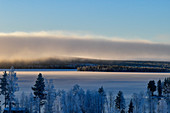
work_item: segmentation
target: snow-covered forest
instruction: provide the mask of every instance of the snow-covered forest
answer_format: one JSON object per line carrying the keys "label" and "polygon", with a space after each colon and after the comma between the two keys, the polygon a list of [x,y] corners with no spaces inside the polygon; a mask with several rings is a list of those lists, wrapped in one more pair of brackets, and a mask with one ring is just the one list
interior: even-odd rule
{"label": "snow-covered forest", "polygon": [[41,73],[37,77],[37,79],[34,84],[30,87],[32,90],[29,95],[23,92],[19,97],[15,97],[15,92],[19,91],[19,87],[17,82],[18,78],[15,72],[13,67],[9,72],[4,72],[1,79],[0,84],[1,103],[0,111],[8,113],[16,112],[39,113],[170,113],[170,77],[158,81],[150,80],[147,85],[146,91],[132,94],[131,99],[126,99],[122,91],[117,92],[116,96],[113,95],[113,92],[106,92],[104,87],[100,86],[95,90],[82,89],[79,85],[75,84],[71,89],[66,91],[64,90],[58,90],[54,88],[53,80],[49,80],[45,79]]}

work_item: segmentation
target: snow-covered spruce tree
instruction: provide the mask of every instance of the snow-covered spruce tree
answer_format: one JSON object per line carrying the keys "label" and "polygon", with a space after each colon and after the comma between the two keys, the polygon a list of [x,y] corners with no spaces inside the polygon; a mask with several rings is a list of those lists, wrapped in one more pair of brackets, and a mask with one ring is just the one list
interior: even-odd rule
{"label": "snow-covered spruce tree", "polygon": [[156,96],[152,96],[152,93],[148,90],[147,94],[147,98],[148,110],[149,113],[155,113],[156,111],[156,110],[158,103],[158,98]]}
{"label": "snow-covered spruce tree", "polygon": [[[79,102],[79,106],[80,108],[82,113],[86,112],[85,111],[85,92],[82,88],[81,89],[79,85],[75,85],[73,89],[74,93],[75,91],[74,96],[76,100],[77,99],[78,104]],[[77,90],[75,90],[75,89],[76,89]]]}
{"label": "snow-covered spruce tree", "polygon": [[9,83],[8,87],[9,101],[8,99],[9,113],[11,113],[11,109],[13,106],[14,104],[15,106],[15,97],[14,93],[19,90],[18,83],[17,84],[18,78],[16,77],[16,73],[14,71],[14,67],[11,67],[11,68],[8,75],[8,85]]}
{"label": "snow-covered spruce tree", "polygon": [[133,108],[134,113],[139,113],[140,112],[145,113],[146,109],[145,111],[146,107],[145,108],[146,105],[144,95],[144,93],[142,92],[138,93],[140,94],[134,93],[132,97],[133,97],[132,100],[134,108],[134,110]]}
{"label": "snow-covered spruce tree", "polygon": [[21,108],[25,108],[26,98],[25,93],[23,91],[20,98],[20,106]]}
{"label": "snow-covered spruce tree", "polygon": [[163,90],[164,96],[170,96],[170,77],[166,78],[164,80],[163,86]]}
{"label": "snow-covered spruce tree", "polygon": [[0,94],[4,95],[4,99],[5,97],[4,101],[5,100],[4,103],[3,102],[5,109],[8,103],[9,96],[8,91],[8,83],[6,70],[2,76],[2,78],[0,78],[1,82],[0,83],[0,90],[1,88]]}
{"label": "snow-covered spruce tree", "polygon": [[157,88],[158,96],[162,96],[162,84],[160,79],[157,83]]}
{"label": "snow-covered spruce tree", "polygon": [[97,91],[93,91],[87,90],[85,96],[85,104],[84,102],[85,106],[85,112],[88,113],[102,113],[103,112],[101,106],[102,108],[102,103],[101,105],[102,101],[101,103],[102,99],[101,97],[102,97],[100,93]]}
{"label": "snow-covered spruce tree", "polygon": [[29,99],[29,98],[26,94],[25,99],[25,101],[24,108],[26,108],[28,111],[30,106]]}
{"label": "snow-covered spruce tree", "polygon": [[39,113],[41,113],[41,106],[45,105],[44,104],[45,96],[45,87],[44,78],[43,78],[41,73],[39,73],[38,77],[35,84],[32,88],[33,92],[34,90],[34,95],[35,97],[33,98],[37,99],[38,103],[38,109]]}
{"label": "snow-covered spruce tree", "polygon": [[133,105],[132,99],[131,98],[129,106],[128,113],[133,113],[134,106]]}
{"label": "snow-covered spruce tree", "polygon": [[[86,91],[85,100],[85,109],[86,113],[102,113],[106,111],[102,111],[102,105],[103,107],[102,102],[105,106],[106,105],[105,102],[107,101],[103,101],[102,98],[101,94],[97,91],[92,91],[88,90]],[[104,91],[103,89],[102,93]]]}
{"label": "snow-covered spruce tree", "polygon": [[94,111],[93,107],[94,103],[92,100],[94,99],[92,95],[92,92],[89,90],[87,90],[85,96],[85,109],[87,113],[94,112],[93,109]]}
{"label": "snow-covered spruce tree", "polygon": [[164,79],[163,89],[163,93],[165,97],[167,104],[168,113],[170,113],[170,77]]}
{"label": "snow-covered spruce tree", "polygon": [[134,93],[132,97],[134,107],[134,111],[133,109],[134,113],[138,113],[140,110],[140,104],[139,95],[136,93]]}
{"label": "snow-covered spruce tree", "polygon": [[17,97],[15,100],[15,108],[18,109],[19,109],[19,101]]}
{"label": "snow-covered spruce tree", "polygon": [[62,91],[61,95],[61,99],[60,100],[62,113],[82,113],[86,112],[85,109],[86,111],[85,102],[85,93],[83,89],[82,88],[81,89],[79,85],[75,85],[72,87],[74,88],[67,92],[63,91]]}
{"label": "snow-covered spruce tree", "polygon": [[76,85],[73,86],[73,89],[68,92],[67,96],[67,100],[73,100],[71,101],[73,102],[69,101],[68,105],[71,106],[72,109],[71,110],[70,108],[71,112],[76,113],[84,113],[85,110],[84,101],[85,96],[84,91],[81,87],[80,89],[80,86],[76,84]]}
{"label": "snow-covered spruce tree", "polygon": [[155,90],[156,92],[156,87],[155,82],[156,81],[153,80],[149,81],[147,89],[148,87],[148,89],[152,94],[153,97]]}
{"label": "snow-covered spruce tree", "polygon": [[148,108],[149,113],[154,113],[152,112],[153,110],[153,106],[152,108],[153,104],[152,100],[153,102],[152,97],[151,91],[147,89],[147,98],[148,96],[147,100]]}
{"label": "snow-covered spruce tree", "polygon": [[106,100],[106,96],[103,86],[101,88],[100,87],[98,91],[99,95],[99,110],[101,113],[105,113],[105,106]]}
{"label": "snow-covered spruce tree", "polygon": [[46,98],[45,109],[45,113],[54,113],[53,109],[53,105],[56,98],[56,91],[54,87],[53,82],[52,80],[46,80],[46,89],[45,87],[46,94]]}
{"label": "snow-covered spruce tree", "polygon": [[139,95],[140,109],[141,112],[142,110],[142,113],[146,113],[146,107],[147,109],[146,104],[147,101],[146,96],[147,94],[143,92],[140,92]]}
{"label": "snow-covered spruce tree", "polygon": [[113,113],[114,111],[114,99],[113,92],[109,92],[107,98],[107,109],[108,113]]}
{"label": "snow-covered spruce tree", "polygon": [[34,98],[32,93],[30,93],[28,100],[28,104],[27,108],[29,112],[29,113],[33,113],[34,102]]}
{"label": "snow-covered spruce tree", "polygon": [[123,94],[123,92],[121,91],[119,91],[116,97],[115,102],[115,109],[119,111],[121,111],[125,109],[125,100]]}
{"label": "snow-covered spruce tree", "polygon": [[119,112],[121,113],[125,113],[125,110],[123,109]]}
{"label": "snow-covered spruce tree", "polygon": [[58,90],[60,91],[56,92],[56,99],[55,99],[53,104],[53,108],[52,108],[54,113],[62,113],[61,110],[61,100],[60,102],[61,96],[61,92],[63,91]]}
{"label": "snow-covered spruce tree", "polygon": [[160,99],[162,100],[159,100],[157,109],[157,113],[168,113],[167,110],[167,104],[165,100],[164,99]]}
{"label": "snow-covered spruce tree", "polygon": [[[62,112],[63,113],[69,113],[69,108],[71,107],[68,108],[67,95],[65,91],[63,89],[62,91],[58,91],[58,95],[56,95],[60,97],[61,113]],[[56,110],[58,110],[57,108]]]}
{"label": "snow-covered spruce tree", "polygon": [[101,105],[100,107],[99,93],[96,91],[93,92],[93,98],[95,106],[94,104],[93,108],[95,113],[101,113],[100,109]]}
{"label": "snow-covered spruce tree", "polygon": [[20,100],[19,104],[20,108],[27,108],[25,109],[29,110],[29,107],[30,105],[28,96],[24,94],[26,93],[22,92],[20,97],[19,100]]}

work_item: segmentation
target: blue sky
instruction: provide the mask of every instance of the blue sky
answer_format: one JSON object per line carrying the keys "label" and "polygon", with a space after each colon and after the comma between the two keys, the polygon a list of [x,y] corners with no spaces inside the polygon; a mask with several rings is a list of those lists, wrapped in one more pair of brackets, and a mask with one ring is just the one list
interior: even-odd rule
{"label": "blue sky", "polygon": [[83,32],[83,33],[99,35],[111,37],[121,37],[125,39],[138,39],[149,40],[155,42],[167,43],[170,37],[170,12],[169,14],[170,8],[170,1],[166,0],[162,1],[158,0],[135,0],[101,0],[42,0],[0,0],[0,32],[12,32],[21,31],[26,32],[47,31],[51,31],[58,30],[74,32]]}

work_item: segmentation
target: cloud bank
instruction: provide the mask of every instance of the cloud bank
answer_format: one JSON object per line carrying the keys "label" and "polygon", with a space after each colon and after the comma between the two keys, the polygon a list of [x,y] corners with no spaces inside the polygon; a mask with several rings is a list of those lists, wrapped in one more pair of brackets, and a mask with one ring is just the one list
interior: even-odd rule
{"label": "cloud bank", "polygon": [[26,60],[47,58],[60,57],[64,56],[65,57],[79,57],[92,58],[103,59],[124,60],[170,60],[170,45],[166,44],[153,43],[149,41],[145,40],[126,40],[122,38],[114,37],[108,37],[93,35],[88,35],[80,33],[75,33],[59,31],[55,31],[47,32],[43,31],[41,32],[29,32],[31,33],[24,32],[4,33],[0,33],[0,60],[22,60],[26,59]]}

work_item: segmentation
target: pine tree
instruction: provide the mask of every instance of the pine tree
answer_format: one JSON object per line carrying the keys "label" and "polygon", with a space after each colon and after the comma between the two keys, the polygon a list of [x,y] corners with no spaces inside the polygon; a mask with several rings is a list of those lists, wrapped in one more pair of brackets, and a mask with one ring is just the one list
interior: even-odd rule
{"label": "pine tree", "polygon": [[4,74],[3,74],[1,79],[0,80],[1,80],[0,85],[0,90],[1,88],[0,94],[4,95],[5,99],[4,106],[5,104],[5,109],[8,103],[9,96],[8,95],[8,85],[7,74],[5,70]]}
{"label": "pine tree", "polygon": [[148,90],[151,91],[152,95],[152,97],[155,90],[156,92],[156,88],[155,81],[153,80],[151,81],[149,81],[148,86]]}
{"label": "pine tree", "polygon": [[123,109],[125,109],[125,100],[123,94],[123,92],[121,91],[119,91],[117,97],[116,95],[115,104],[115,108],[121,111]]}
{"label": "pine tree", "polygon": [[160,79],[157,84],[157,86],[158,96],[162,96],[162,84]]}
{"label": "pine tree", "polygon": [[129,105],[129,108],[128,113],[133,113],[134,106],[133,105],[132,98]]}
{"label": "pine tree", "polygon": [[43,78],[41,73],[39,73],[38,77],[35,84],[32,88],[33,92],[34,90],[34,95],[37,100],[38,98],[39,108],[39,113],[41,113],[41,106],[44,105],[44,101],[43,101],[45,98],[45,87],[44,78]]}

